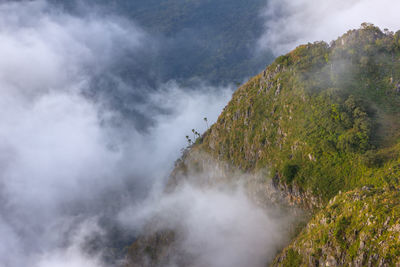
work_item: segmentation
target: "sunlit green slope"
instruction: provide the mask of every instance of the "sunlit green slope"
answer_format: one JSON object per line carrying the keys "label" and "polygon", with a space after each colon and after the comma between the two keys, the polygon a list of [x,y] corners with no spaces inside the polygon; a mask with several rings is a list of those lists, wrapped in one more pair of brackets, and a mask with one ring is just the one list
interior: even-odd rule
{"label": "sunlit green slope", "polygon": [[252,79],[236,91],[216,123],[197,142],[191,150],[204,150],[221,160],[226,161],[249,173],[267,167],[283,183],[297,186],[300,190],[309,191],[326,201],[338,193],[364,185],[386,186],[399,184],[395,167],[399,163],[400,91],[400,34],[384,33],[372,25],[364,24],[361,29],[350,31],[330,44],[320,42],[300,46],[288,54],[280,57],[262,73]]}

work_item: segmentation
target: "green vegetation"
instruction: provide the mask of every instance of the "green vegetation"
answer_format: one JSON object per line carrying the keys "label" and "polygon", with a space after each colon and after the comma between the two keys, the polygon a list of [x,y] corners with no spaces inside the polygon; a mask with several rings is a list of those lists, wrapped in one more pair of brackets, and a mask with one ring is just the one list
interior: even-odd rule
{"label": "green vegetation", "polygon": [[[188,149],[177,163],[171,178],[177,185],[177,173],[186,174],[189,165],[193,165],[201,171],[202,162],[196,158],[196,154],[207,153],[212,157],[249,173],[270,173],[277,191],[283,190],[290,202],[299,203],[301,198],[311,198],[311,205],[304,205],[312,210],[313,218],[275,260],[272,265],[285,266],[395,266],[400,264],[400,89],[400,31],[395,34],[388,31],[383,32],[372,24],[363,24],[360,29],[350,31],[329,45],[323,42],[300,46],[288,54],[280,57],[264,71],[239,88],[216,122]],[[257,183],[269,183],[269,179],[258,179]]]}
{"label": "green vegetation", "polygon": [[287,252],[287,256],[284,261],[283,264],[283,266],[293,267],[296,266],[300,266],[302,262],[302,258],[300,254],[296,251],[292,250],[294,249],[289,249]]}
{"label": "green vegetation", "polygon": [[[325,266],[329,261],[332,266],[342,265],[365,266],[370,265],[375,266],[397,266],[400,262],[400,243],[398,239],[400,231],[400,190],[382,189],[364,187],[364,188],[336,196],[327,207],[317,213],[307,226],[275,260],[274,265],[281,266],[308,266],[312,264],[316,266]],[[297,264],[291,265],[287,263],[295,260]]]}
{"label": "green vegetation", "polygon": [[294,179],[299,170],[299,166],[297,165],[286,164],[283,168],[282,174],[284,178],[286,183],[290,184]]}
{"label": "green vegetation", "polygon": [[370,24],[363,24],[361,29],[350,31],[329,45],[323,42],[318,42],[300,46],[288,54],[280,57],[261,74],[255,77],[237,90],[215,124],[203,136],[202,143],[193,148],[203,150],[248,172],[255,172],[266,167],[276,171],[284,183],[297,185],[303,191],[309,191],[327,201],[341,190],[346,191],[368,184],[379,186],[390,185],[397,185],[398,179],[393,175],[388,175],[388,170],[395,166],[399,157],[400,117],[400,58],[399,33],[384,32]]}

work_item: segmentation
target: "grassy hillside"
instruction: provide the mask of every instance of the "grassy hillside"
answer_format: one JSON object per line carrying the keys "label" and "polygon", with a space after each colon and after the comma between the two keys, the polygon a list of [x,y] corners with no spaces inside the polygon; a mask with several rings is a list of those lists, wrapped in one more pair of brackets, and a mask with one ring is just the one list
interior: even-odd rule
{"label": "grassy hillside", "polygon": [[299,235],[275,260],[274,265],[279,266],[378,266],[398,266],[400,262],[400,244],[399,240],[400,226],[400,190],[387,190],[364,187],[364,188],[336,196],[327,207],[315,215],[308,225]]}
{"label": "grassy hillside", "polygon": [[285,184],[297,186],[304,191],[309,190],[315,195],[321,196],[325,201],[337,194],[340,190],[345,191],[364,185],[398,185],[398,172],[392,167],[398,165],[400,132],[400,34],[385,33],[372,25],[364,24],[361,29],[350,31],[329,45],[323,42],[319,42],[300,46],[288,54],[280,57],[263,72],[237,90],[215,124],[197,142],[192,149],[200,149],[208,152],[221,160],[227,161],[247,172],[253,172],[266,167],[270,168]]}
{"label": "grassy hillside", "polygon": [[[190,175],[190,169],[200,170],[208,164],[195,155],[204,153],[226,166],[231,166],[249,174],[264,174],[264,179],[259,179],[251,185],[250,191],[257,187],[262,194],[268,194],[262,190],[272,184],[290,202],[310,208],[314,214],[312,219],[287,248],[283,250],[272,264],[280,266],[322,266],[351,265],[357,266],[372,265],[388,266],[399,263],[399,225],[400,131],[400,31],[395,34],[387,31],[383,32],[373,25],[363,24],[360,29],[350,31],[330,44],[319,42],[300,46],[288,54],[280,57],[264,71],[239,88],[216,122],[185,151],[172,174],[169,189]],[[134,244],[130,255],[137,255],[138,249]]]}

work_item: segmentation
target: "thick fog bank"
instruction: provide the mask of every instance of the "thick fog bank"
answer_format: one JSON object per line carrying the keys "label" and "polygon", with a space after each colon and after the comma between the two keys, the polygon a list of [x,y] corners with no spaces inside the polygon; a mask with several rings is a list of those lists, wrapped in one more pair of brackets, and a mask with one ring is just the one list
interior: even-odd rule
{"label": "thick fog bank", "polygon": [[[2,266],[100,266],[103,259],[111,257],[96,244],[121,245],[107,239],[112,238],[108,224],[117,225],[113,218],[124,205],[143,200],[157,183],[162,184],[172,167],[174,159],[179,156],[179,149],[186,145],[185,135],[193,128],[203,132],[207,126],[202,118],[207,117],[211,124],[231,95],[231,88],[215,88],[198,83],[198,90],[188,91],[172,81],[161,85],[157,92],[146,93],[146,101],[140,105],[134,102],[131,107],[145,114],[145,118],[152,121],[146,132],[128,122],[132,119],[107,98],[111,93],[123,98],[122,92],[140,90],[136,83],[129,84],[112,70],[128,54],[134,62],[135,56],[149,40],[148,35],[131,22],[115,17],[97,17],[91,14],[84,18],[74,17],[54,8],[44,1],[0,3],[0,105],[2,109],[0,116],[0,231],[2,238],[0,246],[0,261]],[[98,83],[99,78],[104,76],[119,83]],[[154,111],[155,106],[168,112]]]}
{"label": "thick fog bank", "polygon": [[[70,13],[49,1],[0,1],[0,169],[0,265],[8,267],[30,266],[39,267],[113,266],[123,264],[123,248],[131,244],[139,233],[168,229],[176,231],[181,239],[174,245],[177,253],[165,263],[171,266],[264,266],[287,241],[293,218],[280,208],[262,209],[253,203],[242,186],[201,187],[185,183],[172,193],[163,195],[164,185],[182,148],[187,145],[186,135],[192,136],[192,129],[202,133],[214,122],[233,92],[233,86],[212,86],[210,82],[198,77],[209,77],[225,84],[240,82],[247,76],[267,64],[268,54],[252,54],[260,30],[256,20],[250,20],[258,30],[254,32],[235,24],[234,32],[240,31],[244,40],[219,39],[218,29],[233,32],[222,24],[213,32],[200,25],[201,32],[181,30],[178,34],[155,34],[140,27],[127,16],[102,10],[103,6],[91,6],[80,0],[79,13]],[[372,0],[346,2],[345,8],[339,8],[332,2],[315,6],[309,0],[293,2],[268,1],[266,35],[259,40],[260,47],[280,52],[300,43],[318,39],[334,38],[349,27],[356,27],[363,21],[376,21],[370,7],[383,14],[385,9]],[[188,55],[205,36],[217,36],[215,45],[202,44],[196,57],[183,57],[172,63],[178,55]],[[192,175],[188,180],[215,179],[220,170],[213,166],[205,173]],[[378,25],[392,28],[399,25],[389,23],[397,3],[384,2],[393,7],[386,12],[387,20],[377,20]],[[219,59],[210,65],[202,58],[215,58]],[[230,6],[232,10],[241,11],[241,4]],[[246,18],[257,15],[246,9]],[[183,76],[176,75],[177,70],[187,71]],[[220,2],[215,10],[225,10]],[[258,1],[252,10],[260,10]],[[209,18],[202,13],[203,24]],[[359,16],[353,17],[364,12],[370,17]],[[338,19],[347,23],[332,23]],[[230,21],[241,21],[230,16]],[[240,45],[239,51],[231,48]],[[219,18],[218,11],[212,15]],[[210,77],[204,74],[209,69]],[[239,181],[247,178],[235,177]]]}
{"label": "thick fog bank", "polygon": [[[221,178],[227,173],[210,160],[209,166],[202,166],[206,172],[199,173],[195,170],[189,170],[190,175],[171,192],[153,196],[139,205],[130,205],[121,211],[118,217],[122,224],[133,231],[142,232],[145,236],[161,234],[160,239],[150,239],[146,245],[154,254],[148,254],[144,251],[139,250],[132,252],[133,262],[138,262],[136,266],[181,266],[207,266],[218,267],[265,266],[272,261],[276,254],[288,241],[296,221],[293,210],[284,210],[278,205],[272,205],[262,208],[255,204],[255,199],[250,199],[249,192],[244,185],[249,179],[248,175],[231,173]],[[174,235],[167,248],[152,240],[166,240],[164,235],[168,235],[169,231],[173,231]],[[200,186],[204,182],[209,185]]]}

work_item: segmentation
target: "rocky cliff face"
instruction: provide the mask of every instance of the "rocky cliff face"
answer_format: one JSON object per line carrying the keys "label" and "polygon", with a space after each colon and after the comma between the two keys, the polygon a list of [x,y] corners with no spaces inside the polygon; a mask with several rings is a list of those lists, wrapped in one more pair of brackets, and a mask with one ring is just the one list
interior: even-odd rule
{"label": "rocky cliff face", "polygon": [[[310,190],[305,191],[295,184],[288,185],[278,173],[272,174],[268,168],[262,169],[252,172],[246,172],[225,161],[217,160],[208,154],[203,152],[195,147],[193,147],[185,153],[183,157],[177,161],[175,168],[171,175],[167,188],[167,192],[171,191],[184,180],[201,186],[214,186],[222,183],[226,184],[245,181],[246,190],[250,198],[261,206],[286,206],[297,207],[310,211],[323,206],[323,200],[319,197],[314,195]],[[199,178],[199,175],[206,175]]]}
{"label": "rocky cliff face", "polygon": [[[167,190],[172,191],[182,181],[191,180],[193,170],[201,172],[209,168],[211,162],[218,164],[220,181],[232,182],[232,170],[242,173],[248,193],[254,201],[263,206],[272,204],[301,207],[315,214],[306,227],[276,259],[273,264],[283,266],[313,265],[319,266],[351,265],[355,266],[374,265],[388,266],[399,263],[398,252],[400,244],[398,233],[398,189],[400,173],[400,96],[398,88],[400,81],[400,33],[384,32],[370,24],[363,24],[361,29],[350,31],[329,45],[321,42],[301,46],[288,54],[280,57],[264,71],[239,88],[214,125],[191,146],[177,162]],[[212,175],[205,179],[190,182],[208,185],[218,183],[217,179]],[[131,254],[137,250],[137,242]]]}

